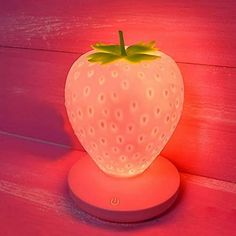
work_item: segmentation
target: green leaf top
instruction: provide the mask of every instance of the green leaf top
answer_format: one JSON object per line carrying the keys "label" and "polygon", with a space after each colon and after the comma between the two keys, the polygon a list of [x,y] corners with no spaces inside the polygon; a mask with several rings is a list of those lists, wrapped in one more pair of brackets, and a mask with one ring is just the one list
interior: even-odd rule
{"label": "green leaf top", "polygon": [[119,31],[120,43],[120,45],[110,45],[101,43],[97,43],[91,46],[96,51],[88,56],[88,61],[93,63],[106,64],[122,58],[134,63],[138,63],[142,61],[153,60],[161,57],[159,56],[151,54],[155,52],[158,50],[155,46],[155,42],[153,41],[146,43],[143,42],[129,46],[129,47],[125,48],[124,40],[122,31]]}
{"label": "green leaf top", "polygon": [[155,48],[155,41],[152,41],[148,43],[141,43],[143,42],[136,44],[132,45],[127,48],[126,51],[128,55],[132,55],[142,53],[153,52],[159,49]]}
{"label": "green leaf top", "polygon": [[92,44],[92,48],[99,51],[110,53],[119,55],[120,53],[120,45],[109,45],[101,43],[97,43],[93,45]]}

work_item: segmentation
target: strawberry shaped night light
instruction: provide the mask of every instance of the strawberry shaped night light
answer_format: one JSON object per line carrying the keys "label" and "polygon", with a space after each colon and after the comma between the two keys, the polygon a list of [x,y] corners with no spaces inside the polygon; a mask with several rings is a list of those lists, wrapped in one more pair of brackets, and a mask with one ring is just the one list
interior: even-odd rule
{"label": "strawberry shaped night light", "polygon": [[131,222],[145,220],[161,213],[169,207],[175,200],[179,186],[179,174],[175,167],[165,158],[158,156],[170,138],[176,127],[181,115],[184,96],[184,89],[182,77],[177,65],[174,60],[156,48],[154,42],[146,43],[140,43],[125,47],[122,31],[119,31],[120,45],[111,45],[100,43],[93,45],[93,50],[86,53],[76,60],[70,70],[67,78],[65,90],[65,103],[69,119],[75,134],[88,154],[80,158],[69,174],[69,186],[72,194],[80,208],[100,218],[111,221],[124,222]]}

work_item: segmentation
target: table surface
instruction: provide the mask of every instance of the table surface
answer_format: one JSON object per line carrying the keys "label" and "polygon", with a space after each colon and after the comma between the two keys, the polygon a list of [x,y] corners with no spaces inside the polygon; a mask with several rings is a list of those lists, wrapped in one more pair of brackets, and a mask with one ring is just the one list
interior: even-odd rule
{"label": "table surface", "polygon": [[84,151],[78,151],[67,148],[29,140],[9,135],[0,135],[1,151],[0,194],[0,209],[1,235],[8,235],[105,235],[220,235],[235,235],[236,199],[236,184],[232,183],[184,173],[181,174],[181,192],[177,201],[173,207],[164,215],[156,219],[142,223],[132,224],[120,224],[104,222],[88,215],[76,208],[69,195],[67,183],[67,174],[71,167],[80,156],[84,155]]}
{"label": "table surface", "polygon": [[[0,1],[0,160],[0,236],[30,235],[130,235],[236,235],[235,221],[236,217],[236,160],[235,156],[236,124],[236,43],[236,0],[219,1],[149,0],[144,1],[126,0],[114,1],[106,0],[36,1],[26,0],[19,2],[15,0]],[[174,135],[161,154],[172,161],[181,172],[181,191],[177,202],[166,214],[150,221],[134,224],[120,224],[103,222],[77,209],[69,196],[67,184],[67,174],[71,167],[85,152],[73,133],[66,114],[64,103],[64,88],[66,76],[71,65],[81,54],[89,50],[90,45],[98,41],[110,43],[117,42],[117,33],[119,29],[123,29],[127,44],[155,39],[159,48],[175,59],[183,75],[185,87],[185,98],[183,114]]]}

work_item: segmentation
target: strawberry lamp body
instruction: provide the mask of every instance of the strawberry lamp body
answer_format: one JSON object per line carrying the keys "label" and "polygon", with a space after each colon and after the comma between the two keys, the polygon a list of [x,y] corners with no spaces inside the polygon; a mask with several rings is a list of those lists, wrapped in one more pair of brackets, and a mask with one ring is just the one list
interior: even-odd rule
{"label": "strawberry lamp body", "polygon": [[66,81],[65,94],[65,103],[69,119],[75,134],[84,148],[100,169],[109,175],[120,177],[131,177],[142,173],[151,165],[153,161],[160,153],[173,133],[178,122],[183,108],[184,90],[183,80],[179,68],[172,58],[160,51],[154,52],[160,57],[154,60],[132,63],[124,59],[122,59],[103,65],[96,63],[92,63],[87,60],[87,56],[94,51],[90,51],[76,60],[70,70]]}

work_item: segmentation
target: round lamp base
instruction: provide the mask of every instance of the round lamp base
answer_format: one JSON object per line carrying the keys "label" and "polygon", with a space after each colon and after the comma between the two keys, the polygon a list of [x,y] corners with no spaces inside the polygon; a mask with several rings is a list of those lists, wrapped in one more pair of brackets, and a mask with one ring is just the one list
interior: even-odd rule
{"label": "round lamp base", "polygon": [[115,222],[134,222],[143,221],[159,215],[169,208],[176,199],[180,183],[180,176],[175,166],[169,161],[160,155],[145,172],[135,177],[125,178],[112,177],[102,172],[88,155],[85,155],[73,166],[69,173],[68,180],[70,191],[79,208],[94,216],[104,220]]}

